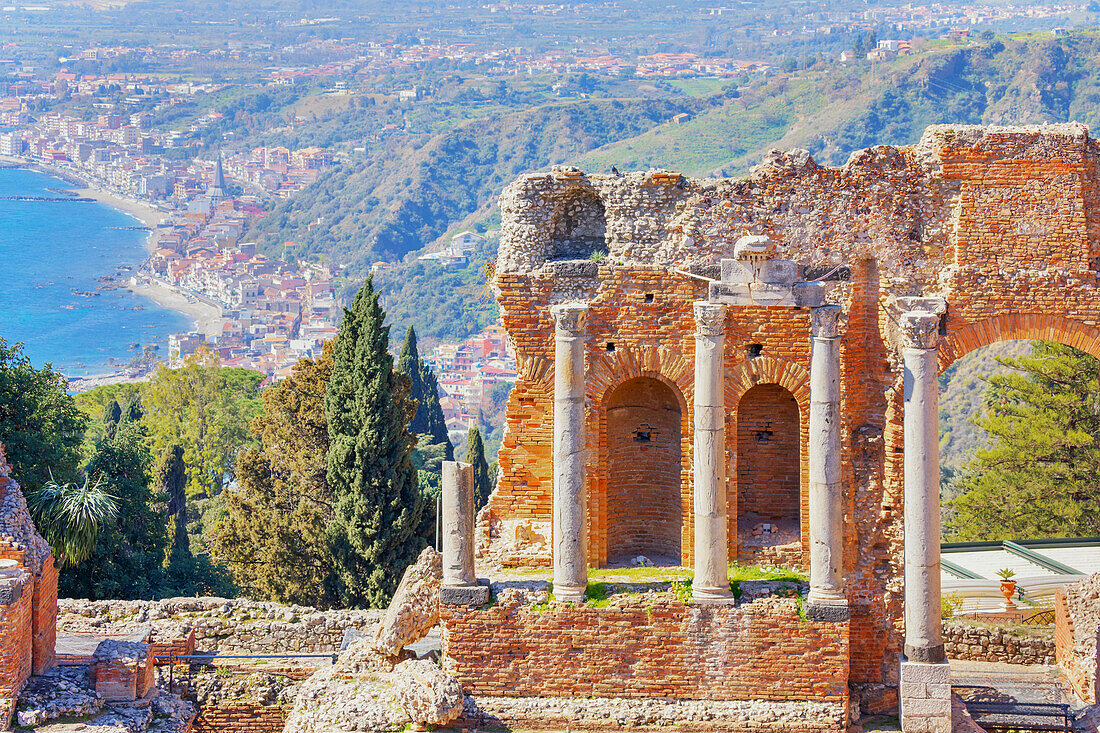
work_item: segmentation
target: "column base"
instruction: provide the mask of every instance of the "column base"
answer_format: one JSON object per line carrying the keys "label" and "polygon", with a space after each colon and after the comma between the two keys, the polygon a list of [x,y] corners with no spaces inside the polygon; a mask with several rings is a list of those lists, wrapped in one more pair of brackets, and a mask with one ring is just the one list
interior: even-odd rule
{"label": "column base", "polygon": [[848,601],[844,597],[826,593],[818,593],[812,588],[807,596],[806,605],[807,616],[813,621],[836,622],[845,622],[850,620],[850,613]]}
{"label": "column base", "polygon": [[915,662],[931,664],[939,664],[946,663],[945,649],[943,644],[929,647],[921,646],[915,646],[907,644],[904,647],[904,656],[907,662]]}
{"label": "column base", "polygon": [[574,586],[560,586],[554,583],[553,590],[553,596],[555,601],[576,603],[583,603],[585,598],[586,585]]}
{"label": "column base", "polygon": [[952,733],[952,717],[950,668],[947,663],[912,662],[902,657],[900,673],[899,695],[902,729],[905,733]]}
{"label": "column base", "polygon": [[731,603],[736,601],[729,587],[693,587],[692,592],[692,596],[695,601],[706,603]]}

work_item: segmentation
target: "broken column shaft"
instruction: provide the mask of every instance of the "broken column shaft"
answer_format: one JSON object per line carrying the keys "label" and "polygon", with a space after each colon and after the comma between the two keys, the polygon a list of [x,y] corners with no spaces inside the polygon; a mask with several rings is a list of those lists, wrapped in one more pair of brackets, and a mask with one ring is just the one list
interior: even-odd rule
{"label": "broken column shaft", "polygon": [[694,405],[694,575],[692,594],[698,600],[718,600],[732,598],[728,577],[727,556],[725,433],[724,368],[724,333],[726,308],[724,304],[698,301],[693,304],[696,322]]}
{"label": "broken column shaft", "polygon": [[553,593],[557,600],[578,602],[583,600],[587,583],[586,542],[587,536],[587,508],[585,482],[586,454],[585,427],[585,368],[584,364],[585,324],[588,307],[582,303],[568,303],[551,306],[551,315],[555,323],[555,388],[553,434],[553,563]]}
{"label": "broken column shaft", "polygon": [[443,557],[443,586],[464,587],[476,585],[474,562],[474,532],[475,484],[473,468],[470,464],[444,460],[442,467]]}

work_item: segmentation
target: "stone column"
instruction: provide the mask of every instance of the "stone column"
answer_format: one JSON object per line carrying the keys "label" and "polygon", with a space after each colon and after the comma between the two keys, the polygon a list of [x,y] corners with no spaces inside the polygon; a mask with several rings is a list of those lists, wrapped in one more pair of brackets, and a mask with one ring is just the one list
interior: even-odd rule
{"label": "stone column", "polygon": [[553,535],[554,549],[553,594],[557,600],[576,602],[583,601],[587,583],[586,543],[587,535],[585,405],[584,331],[588,306],[583,303],[565,303],[551,307],[551,315],[555,323],[555,392],[553,434]]}
{"label": "stone column", "polygon": [[726,509],[725,418],[724,383],[724,333],[726,305],[697,300],[694,304],[696,324],[694,404],[694,561],[693,598],[703,601],[725,600],[733,597],[729,587],[727,560],[728,547]]}
{"label": "stone column", "polygon": [[488,601],[488,587],[479,585],[475,574],[475,550],[474,545],[476,490],[473,467],[469,464],[445,460],[442,465],[442,520],[443,574],[440,592],[440,602],[455,605],[481,605]]}
{"label": "stone column", "polygon": [[901,666],[899,691],[903,730],[933,733],[949,733],[951,729],[950,671],[944,655],[940,597],[940,519],[938,421],[938,332],[940,315],[924,310],[913,310],[901,314],[902,352],[904,363],[904,499],[905,659]]}
{"label": "stone column", "polygon": [[939,315],[924,311],[911,311],[902,314],[904,377],[904,467],[905,653],[909,661],[940,662],[944,660],[940,596],[940,515],[938,425],[938,337]]}
{"label": "stone column", "polygon": [[843,309],[836,305],[826,305],[812,309],[812,329],[808,460],[809,476],[808,496],[809,502],[810,584],[807,607],[809,615],[816,620],[843,621],[849,619],[848,604],[844,594],[843,563],[843,488],[841,480],[840,413],[840,354],[838,334],[838,321]]}

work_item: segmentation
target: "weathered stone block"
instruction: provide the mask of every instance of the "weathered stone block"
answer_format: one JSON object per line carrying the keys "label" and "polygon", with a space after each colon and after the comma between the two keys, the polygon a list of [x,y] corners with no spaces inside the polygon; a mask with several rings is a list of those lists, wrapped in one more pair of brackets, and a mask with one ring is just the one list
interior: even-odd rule
{"label": "weathered stone block", "polygon": [[793,289],[793,293],[796,305],[803,307],[819,307],[825,305],[825,285],[822,283],[796,283]]}
{"label": "weathered stone block", "polygon": [[721,280],[725,283],[734,283],[747,284],[752,282],[755,278],[753,268],[745,262],[734,259],[721,259]]}
{"label": "weathered stone block", "polygon": [[791,289],[780,285],[762,282],[755,282],[749,286],[754,304],[765,306],[795,306],[795,301]]}
{"label": "weathered stone block", "polygon": [[757,280],[762,282],[788,286],[792,286],[799,278],[799,264],[792,260],[766,260],[756,264],[757,274]]}
{"label": "weathered stone block", "polygon": [[444,604],[468,606],[481,606],[488,602],[489,596],[489,587],[481,584],[476,586],[452,587],[444,586],[440,588],[439,601]]}
{"label": "weathered stone block", "polygon": [[710,283],[709,293],[711,302],[724,303],[734,305],[752,305],[753,301],[750,291],[750,286],[746,284],[731,284],[722,282]]}

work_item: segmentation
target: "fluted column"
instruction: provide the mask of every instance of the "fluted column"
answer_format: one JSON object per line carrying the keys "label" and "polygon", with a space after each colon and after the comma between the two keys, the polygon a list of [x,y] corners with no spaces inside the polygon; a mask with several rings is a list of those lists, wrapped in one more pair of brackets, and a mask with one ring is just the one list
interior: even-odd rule
{"label": "fluted column", "polygon": [[807,601],[808,611],[812,617],[822,620],[848,620],[848,605],[844,593],[843,562],[843,487],[841,481],[840,410],[840,354],[838,334],[838,321],[843,309],[835,304],[812,309],[812,329],[808,455],[809,469],[808,500],[809,504],[810,589]]}
{"label": "fluted column", "polygon": [[904,502],[905,654],[909,661],[938,663],[945,660],[942,635],[940,591],[940,524],[938,410],[938,331],[940,315],[925,311],[909,311],[901,315],[904,370]]}
{"label": "fluted column", "polygon": [[729,586],[727,560],[728,547],[726,509],[725,417],[724,388],[724,333],[726,305],[697,300],[693,305],[696,322],[694,405],[694,568],[693,597],[701,601],[733,598]]}
{"label": "fluted column", "polygon": [[586,544],[587,524],[587,507],[585,485],[586,448],[584,420],[585,374],[584,360],[585,324],[588,307],[585,303],[566,303],[550,307],[555,326],[555,391],[553,437],[553,513],[554,555],[553,592],[556,599],[577,602],[583,600],[587,583]]}

